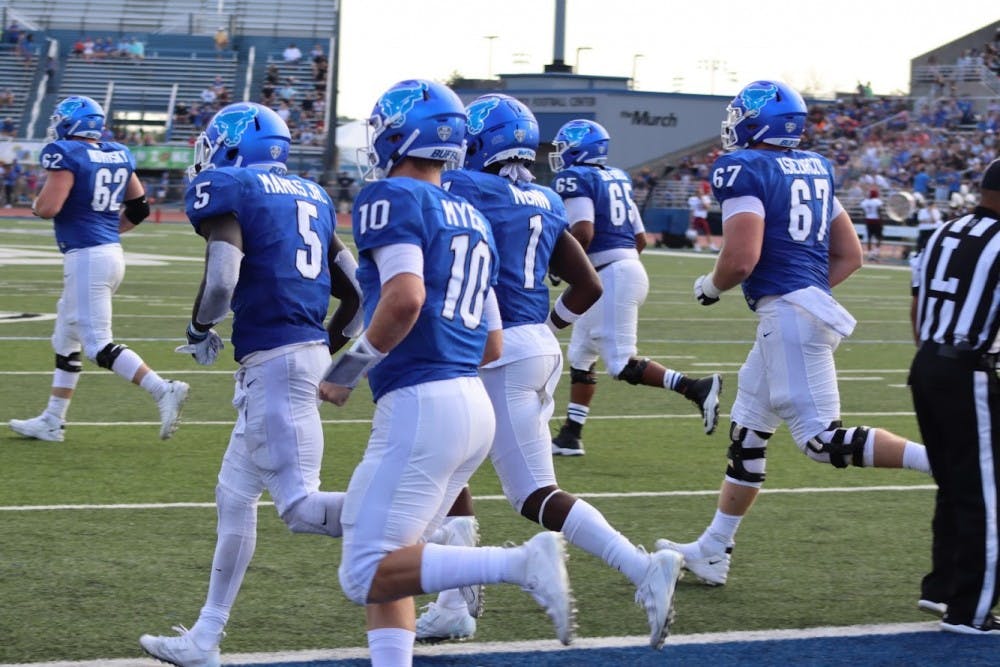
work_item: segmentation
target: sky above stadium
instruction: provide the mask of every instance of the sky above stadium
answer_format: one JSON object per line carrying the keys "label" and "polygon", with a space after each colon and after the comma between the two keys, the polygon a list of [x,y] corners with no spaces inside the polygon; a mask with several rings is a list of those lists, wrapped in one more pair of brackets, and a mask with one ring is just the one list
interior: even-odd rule
{"label": "sky above stadium", "polygon": [[[682,0],[567,0],[564,60],[581,74],[633,77],[642,91],[734,95],[746,82],[762,78],[780,79],[799,89],[821,94],[854,90],[859,82],[869,82],[877,95],[908,90],[910,60],[1000,19],[997,0],[858,0],[820,1],[756,0],[751,2]],[[555,0],[341,0],[339,115],[366,119],[380,94],[397,81],[413,77],[444,81],[456,72],[467,78],[484,78],[501,74],[541,72],[554,56]]]}

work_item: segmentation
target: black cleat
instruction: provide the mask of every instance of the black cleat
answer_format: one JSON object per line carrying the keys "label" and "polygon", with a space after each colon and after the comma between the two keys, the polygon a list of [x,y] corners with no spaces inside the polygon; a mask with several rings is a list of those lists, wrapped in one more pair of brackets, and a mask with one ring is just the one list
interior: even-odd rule
{"label": "black cleat", "polygon": [[581,456],[585,454],[581,438],[575,434],[564,424],[557,435],[552,441],[552,455],[573,456]]}
{"label": "black cleat", "polygon": [[698,406],[702,414],[704,428],[706,435],[712,434],[716,428],[718,422],[722,381],[722,377],[719,373],[693,381],[684,395]]}

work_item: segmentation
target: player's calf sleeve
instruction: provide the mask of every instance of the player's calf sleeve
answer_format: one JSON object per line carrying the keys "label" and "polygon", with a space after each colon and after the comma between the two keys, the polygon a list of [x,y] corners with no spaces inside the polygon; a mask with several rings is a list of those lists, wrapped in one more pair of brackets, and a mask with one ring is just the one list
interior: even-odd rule
{"label": "player's calf sleeve", "polygon": [[461,547],[426,544],[422,553],[421,568],[421,589],[428,593],[477,584],[488,584],[504,582],[520,583],[525,558],[519,548],[483,547]]}
{"label": "player's calf sleeve", "polygon": [[613,527],[599,511],[584,500],[577,499],[570,510],[563,524],[562,533],[569,542],[604,561],[627,576],[633,583],[638,584],[645,572],[648,562],[648,557],[637,549],[632,543]]}

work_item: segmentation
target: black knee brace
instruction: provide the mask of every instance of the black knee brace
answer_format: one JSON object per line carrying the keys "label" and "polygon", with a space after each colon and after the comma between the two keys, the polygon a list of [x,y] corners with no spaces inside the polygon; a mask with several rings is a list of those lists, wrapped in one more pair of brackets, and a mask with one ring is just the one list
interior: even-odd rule
{"label": "black knee brace", "polygon": [[96,356],[96,363],[101,367],[110,370],[116,360],[124,350],[128,349],[128,345],[112,343],[107,344]]}
{"label": "black knee brace", "polygon": [[[773,434],[747,429],[732,421],[730,429],[730,435],[731,443],[727,454],[729,460],[726,475],[734,479],[754,484],[760,484],[764,482],[767,474],[748,471],[744,465],[744,461],[766,458],[766,442]],[[750,433],[763,442],[763,446],[753,447],[744,447],[744,443]]]}
{"label": "black knee brace", "polygon": [[588,370],[582,370],[571,367],[570,370],[570,374],[571,384],[580,384],[595,385],[597,382],[596,376],[594,370],[595,365],[593,363]]}
{"label": "black knee brace", "polygon": [[841,420],[835,420],[825,431],[810,439],[806,444],[809,449],[817,454],[828,454],[830,462],[836,468],[848,468],[848,456],[850,456],[850,463],[857,467],[864,467],[864,449],[870,428],[862,426],[843,429]]}
{"label": "black knee brace", "polygon": [[638,359],[636,358],[630,358],[625,367],[617,376],[617,380],[623,380],[633,385],[641,384],[644,372],[650,362],[649,358]]}
{"label": "black knee brace", "polygon": [[57,354],[55,356],[55,364],[56,368],[65,372],[74,373],[80,373],[82,369],[81,352],[74,352],[65,356]]}

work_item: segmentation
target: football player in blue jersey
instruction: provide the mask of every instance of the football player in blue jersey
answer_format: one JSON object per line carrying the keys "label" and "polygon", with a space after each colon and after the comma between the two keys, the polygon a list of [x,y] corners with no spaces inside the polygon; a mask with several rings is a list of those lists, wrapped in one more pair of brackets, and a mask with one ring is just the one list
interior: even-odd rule
{"label": "football player in blue jersey", "polygon": [[841,468],[853,466],[907,468],[930,473],[925,447],[885,430],[865,426],[843,427],[833,354],[842,339],[852,333],[856,321],[832,296],[830,291],[862,266],[862,249],[850,217],[834,194],[834,167],[822,155],[798,149],[808,110],[799,93],[777,81],[756,81],[744,87],[728,106],[722,125],[722,144],[726,152],[712,165],[711,183],[723,215],[723,246],[712,273],[699,277],[694,284],[694,296],[703,306],[717,303],[723,292],[742,284],[744,297],[759,319],[755,342],[739,372],[737,392],[731,414],[729,461],[714,519],[695,542],[682,544],[660,539],[656,547],[676,549],[685,556],[685,567],[710,586],[727,582],[735,533],[764,483],[766,444],[782,421],[786,423],[797,446],[812,459]]}
{"label": "football player in blue jersey", "polygon": [[344,530],[343,557],[338,574],[347,598],[366,606],[369,647],[373,666],[411,664],[415,616],[413,595],[475,585],[504,582],[519,584],[546,609],[563,644],[572,640],[574,611],[566,568],[564,539],[557,533],[542,532],[518,548],[464,547],[426,543],[490,449],[496,425],[492,405],[477,371],[481,363],[499,357],[502,333],[494,286],[497,280],[497,254],[489,224],[469,202],[441,188],[442,171],[446,164],[462,164],[467,119],[460,99],[445,85],[420,79],[398,82],[378,99],[370,119],[369,178],[379,178],[360,191],[353,208],[353,231],[358,250],[366,329],[352,348],[334,361],[321,384],[320,398],[341,405],[366,372],[376,405],[368,447],[349,484],[341,520]]}
{"label": "football player in blue jersey", "polygon": [[648,295],[649,281],[639,256],[646,243],[641,215],[631,196],[631,179],[623,170],[607,165],[609,135],[603,126],[590,120],[574,120],[563,125],[556,135],[549,158],[554,174],[553,188],[564,200],[572,233],[584,248],[600,277],[603,288],[602,298],[574,324],[567,352],[570,369],[570,398],[565,422],[552,442],[552,454],[571,456],[584,455],[581,434],[595,393],[597,380],[594,368],[599,357],[603,357],[608,375],[628,383],[674,390],[695,403],[702,416],[705,433],[711,435],[717,424],[722,378],[718,373],[697,380],[665,367],[651,359],[637,356],[638,310]]}
{"label": "football player in blue jersey", "polygon": [[146,390],[156,400],[161,418],[160,439],[168,439],[175,432],[189,388],[186,383],[162,379],[137,353],[112,338],[112,298],[124,278],[125,262],[119,235],[134,228],[148,216],[149,208],[142,185],[135,173],[135,160],[125,145],[101,140],[107,118],[99,103],[85,96],[70,96],[57,103],[48,132],[49,143],[40,151],[40,164],[47,173],[46,182],[32,206],[33,214],[44,219],[53,219],[57,245],[64,255],[63,290],[58,305],[52,344],[55,351],[55,367],[48,405],[40,416],[25,420],[11,419],[8,426],[22,436],[49,441],[64,441],[64,421],[82,369],[81,355]]}
{"label": "football player in blue jersey", "polygon": [[[602,291],[600,280],[579,243],[569,232],[563,201],[552,189],[534,184],[531,170],[539,143],[539,128],[533,113],[521,102],[503,94],[489,94],[477,99],[467,107],[469,140],[464,169],[444,173],[444,188],[470,201],[489,221],[501,260],[496,292],[503,328],[503,350],[500,358],[484,365],[480,373],[495,411],[497,425],[490,456],[509,502],[524,517],[554,531],[561,531],[567,540],[624,573],[637,588],[636,600],[648,613],[651,647],[662,648],[672,619],[673,591],[683,568],[679,554],[666,551],[650,554],[634,545],[611,526],[597,508],[560,489],[554,474],[549,426],[554,407],[553,393],[562,372],[562,352],[553,331],[570,325],[598,300]],[[417,638],[427,641],[467,637],[474,634],[476,603],[470,605],[462,591],[443,591],[417,621]],[[550,310],[549,292],[544,280],[549,267],[569,285]],[[475,535],[475,530],[457,530],[455,524],[474,519],[456,516],[445,526],[447,535]]]}
{"label": "football player in blue jersey", "polygon": [[[224,343],[212,327],[233,311],[232,343],[238,366],[233,403],[238,413],[215,487],[218,515],[217,540],[206,601],[194,626],[173,637],[142,635],[140,645],[156,658],[181,666],[215,667],[220,661],[219,643],[255,548],[258,500],[267,488],[279,515],[292,532],[339,536],[344,493],[319,491],[324,440],[317,399],[318,384],[332,354],[361,330],[360,292],[355,277],[357,262],[335,233],[336,213],[328,194],[314,182],[286,173],[290,136],[285,122],[271,109],[255,103],[235,103],[218,111],[198,140],[186,195],[186,212],[196,232],[207,241],[204,275],[187,330],[188,344],[177,348],[205,366],[214,363]],[[331,296],[340,300],[338,308],[324,327]]]}

